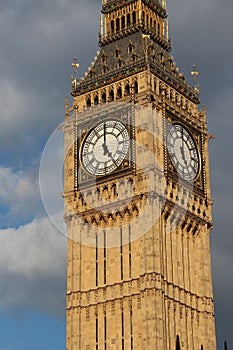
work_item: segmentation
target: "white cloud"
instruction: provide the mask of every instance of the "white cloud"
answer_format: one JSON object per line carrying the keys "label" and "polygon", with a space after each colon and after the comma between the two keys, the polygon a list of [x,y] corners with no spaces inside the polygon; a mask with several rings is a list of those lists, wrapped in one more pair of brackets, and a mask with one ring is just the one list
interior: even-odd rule
{"label": "white cloud", "polygon": [[0,227],[4,227],[13,226],[26,221],[30,218],[34,218],[42,215],[43,211],[39,192],[38,177],[36,173],[33,168],[23,170],[14,172],[11,168],[7,167],[0,167],[0,206],[5,209],[3,213],[0,217],[1,221]]}
{"label": "white cloud", "polygon": [[48,219],[36,220],[28,224],[17,229],[10,229],[0,230],[0,244],[1,248],[0,261],[0,307],[11,308],[41,309],[58,314],[64,312],[65,298],[66,264],[66,238],[57,231]]}

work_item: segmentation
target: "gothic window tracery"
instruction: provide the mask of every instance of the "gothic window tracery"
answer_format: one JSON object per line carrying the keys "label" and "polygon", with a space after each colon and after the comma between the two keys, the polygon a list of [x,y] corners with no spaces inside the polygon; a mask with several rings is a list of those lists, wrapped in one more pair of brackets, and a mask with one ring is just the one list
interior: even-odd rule
{"label": "gothic window tracery", "polygon": [[117,63],[117,67],[120,68],[122,68],[123,64],[123,62],[120,58]]}
{"label": "gothic window tracery", "polygon": [[111,34],[114,34],[115,30],[115,23],[113,19],[111,22]]}
{"label": "gothic window tracery", "polygon": [[137,94],[138,92],[138,82],[139,81],[135,80],[134,85],[134,93]]}
{"label": "gothic window tracery", "polygon": [[133,53],[134,49],[134,46],[131,41],[128,46],[128,54],[129,54]]}
{"label": "gothic window tracery", "polygon": [[91,79],[95,78],[96,74],[95,70],[93,69],[90,70],[90,74],[89,74]]}
{"label": "gothic window tracery", "polygon": [[149,24],[149,15],[147,13],[146,18],[146,26],[148,30]]}
{"label": "gothic window tracery", "polygon": [[94,99],[94,105],[98,105],[99,103],[99,98],[97,94]]}
{"label": "gothic window tracery", "polygon": [[119,32],[120,30],[120,20],[118,17],[116,20],[116,32]]}
{"label": "gothic window tracery", "polygon": [[159,23],[158,22],[157,33],[159,37],[161,33],[161,27]]}
{"label": "gothic window tracery", "polygon": [[106,97],[106,93],[105,90],[102,94],[101,98],[101,102],[104,103],[106,103],[107,99]]}
{"label": "gothic window tracery", "polygon": [[109,93],[109,102],[113,102],[114,100],[114,91],[112,88]]}
{"label": "gothic window tracery", "polygon": [[132,16],[133,21],[133,25],[136,24],[136,13],[137,12],[133,11]]}
{"label": "gothic window tracery", "polygon": [[88,97],[86,101],[86,106],[87,108],[91,107],[91,97]]}
{"label": "gothic window tracery", "polygon": [[132,54],[132,61],[135,62],[138,58],[139,57],[135,54]]}
{"label": "gothic window tracery", "polygon": [[107,59],[107,55],[106,57],[105,53],[103,53],[101,59],[101,60],[103,64],[106,63]]}
{"label": "gothic window tracery", "polygon": [[102,70],[102,74],[106,74],[108,70],[108,69],[107,65],[103,65]]}
{"label": "gothic window tracery", "polygon": [[129,13],[127,15],[127,27],[130,27],[131,23],[131,17]]}
{"label": "gothic window tracery", "polygon": [[121,26],[123,30],[125,27],[125,16],[122,16],[121,21]]}
{"label": "gothic window tracery", "polygon": [[121,52],[119,48],[117,47],[116,46],[115,53],[115,57],[116,59],[120,57],[120,52]]}
{"label": "gothic window tracery", "polygon": [[128,96],[130,93],[130,86],[128,82],[125,86],[125,96]]}
{"label": "gothic window tracery", "polygon": [[122,98],[122,89],[120,85],[117,90],[117,98],[120,99]]}

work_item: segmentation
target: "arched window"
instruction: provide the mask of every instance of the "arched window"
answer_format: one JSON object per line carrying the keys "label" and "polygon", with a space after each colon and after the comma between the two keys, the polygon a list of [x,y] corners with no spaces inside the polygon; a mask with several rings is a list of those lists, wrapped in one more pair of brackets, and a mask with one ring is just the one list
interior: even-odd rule
{"label": "arched window", "polygon": [[154,92],[158,91],[157,90],[157,81],[155,77],[154,82]]}
{"label": "arched window", "polygon": [[158,35],[160,36],[161,29],[160,28],[160,24],[158,22]]}
{"label": "arched window", "polygon": [[119,59],[118,62],[118,68],[121,68],[123,64],[123,61]]}
{"label": "arched window", "polygon": [[127,14],[127,26],[128,28],[131,24],[131,21],[130,14]]}
{"label": "arched window", "polygon": [[119,58],[120,56],[120,51],[117,47],[115,50],[115,58]]}
{"label": "arched window", "polygon": [[99,99],[97,94],[94,99],[94,105],[98,105],[99,103]]}
{"label": "arched window", "polygon": [[112,89],[109,94],[109,102],[115,101],[114,100],[114,93],[113,89]]}
{"label": "arched window", "polygon": [[120,30],[120,21],[118,17],[116,20],[116,32],[119,32]]}
{"label": "arched window", "polygon": [[128,52],[129,54],[133,53],[134,49],[134,45],[130,42],[128,46]]}
{"label": "arched window", "polygon": [[115,28],[115,24],[113,20],[111,22],[111,34],[114,34]]}
{"label": "arched window", "polygon": [[95,78],[96,74],[94,70],[95,69],[91,69],[90,71],[90,75],[89,75],[91,79]]}
{"label": "arched window", "polygon": [[173,90],[171,88],[170,93],[170,100],[173,100]]}
{"label": "arched window", "polygon": [[118,87],[117,92],[117,98],[120,99],[122,98],[122,88],[120,87]]}
{"label": "arched window", "polygon": [[134,10],[132,14],[133,24],[136,24],[136,13]]}
{"label": "arched window", "polygon": [[153,55],[154,53],[154,48],[153,44],[152,44],[148,46],[148,53],[149,55]]}
{"label": "arched window", "polygon": [[153,26],[153,22],[151,17],[150,19],[150,28],[154,27]]}
{"label": "arched window", "polygon": [[126,84],[125,89],[125,96],[128,96],[130,93],[130,85],[128,84]]}
{"label": "arched window", "polygon": [[138,83],[139,82],[135,81],[134,86],[134,93],[137,94],[138,92]]}
{"label": "arched window", "polygon": [[104,92],[103,94],[102,92],[101,101],[102,103],[106,103],[107,99],[106,96],[106,92]]}
{"label": "arched window", "polygon": [[106,65],[104,65],[102,69],[102,74],[106,74],[108,70]]}
{"label": "arched window", "polygon": [[107,57],[103,54],[101,59],[102,63],[106,63]]}
{"label": "arched window", "polygon": [[89,107],[91,107],[91,98],[89,97],[86,102],[86,106]]}
{"label": "arched window", "polygon": [[139,57],[135,54],[132,54],[132,60],[134,63],[137,59]]}
{"label": "arched window", "polygon": [[123,30],[125,27],[125,16],[122,16],[121,21],[121,26]]}

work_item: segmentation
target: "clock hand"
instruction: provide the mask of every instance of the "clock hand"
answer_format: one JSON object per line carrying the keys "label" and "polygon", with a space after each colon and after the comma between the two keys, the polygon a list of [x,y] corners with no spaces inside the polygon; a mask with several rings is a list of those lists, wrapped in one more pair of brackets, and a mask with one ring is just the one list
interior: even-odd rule
{"label": "clock hand", "polygon": [[104,155],[107,155],[108,153],[108,149],[106,143],[106,123],[104,123],[104,143],[102,145],[104,151]]}
{"label": "clock hand", "polygon": [[106,123],[104,123],[104,144],[106,144]]}
{"label": "clock hand", "polygon": [[184,162],[187,167],[187,164],[188,166],[187,161],[185,157],[184,148],[184,144],[182,141],[182,146],[180,146],[181,155]]}

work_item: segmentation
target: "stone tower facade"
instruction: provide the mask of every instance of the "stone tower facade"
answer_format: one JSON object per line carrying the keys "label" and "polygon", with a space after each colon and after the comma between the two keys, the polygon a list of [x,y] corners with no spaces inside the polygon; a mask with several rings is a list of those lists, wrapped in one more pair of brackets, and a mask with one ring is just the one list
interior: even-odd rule
{"label": "stone tower facade", "polygon": [[133,350],[216,349],[214,314],[209,240],[212,223],[208,154],[208,134],[205,109],[199,109],[199,94],[197,86],[191,87],[180,72],[170,54],[171,50],[165,1],[151,0],[103,0],[99,41],[100,51],[85,76],[79,81],[74,77],[72,85],[73,102],[70,109],[67,99],[65,120],[63,128],[65,140],[64,189],[65,218],[68,232],[67,307],[67,350]]}

